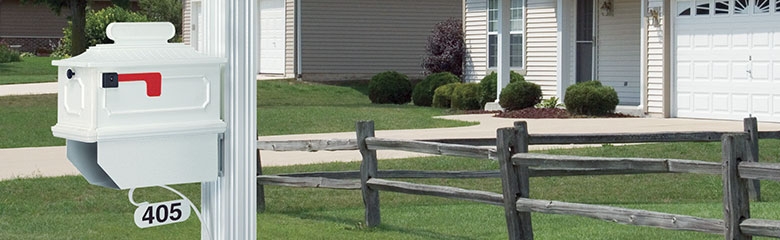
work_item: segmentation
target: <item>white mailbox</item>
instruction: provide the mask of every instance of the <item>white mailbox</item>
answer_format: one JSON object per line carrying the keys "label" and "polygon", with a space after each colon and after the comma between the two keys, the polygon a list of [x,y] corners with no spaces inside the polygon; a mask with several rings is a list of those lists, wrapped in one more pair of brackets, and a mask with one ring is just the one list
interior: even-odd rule
{"label": "white mailbox", "polygon": [[53,65],[58,66],[58,120],[52,131],[54,136],[67,139],[67,157],[91,184],[119,189],[216,180],[218,174],[219,134],[225,131],[226,125],[221,119],[221,84],[222,68],[227,60],[202,55],[192,48],[179,43],[166,43],[174,34],[174,26],[169,23],[112,23],[107,28],[107,35],[116,43],[99,45],[90,48],[83,54],[68,59],[52,61]]}

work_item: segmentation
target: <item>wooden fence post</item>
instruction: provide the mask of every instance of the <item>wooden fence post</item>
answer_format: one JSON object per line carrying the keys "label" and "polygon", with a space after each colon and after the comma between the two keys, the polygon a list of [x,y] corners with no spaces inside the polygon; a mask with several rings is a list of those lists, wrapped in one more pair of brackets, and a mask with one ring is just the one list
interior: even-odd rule
{"label": "wooden fence post", "polygon": [[[515,128],[503,128],[497,130],[497,156],[500,164],[505,214],[509,238],[513,240],[529,240],[533,239],[533,234],[531,224],[530,212],[518,212],[516,204],[519,197],[528,197],[528,168],[521,166],[514,166],[511,157],[515,152],[527,152],[527,135],[520,132],[525,130],[525,122],[517,122]],[[523,134],[526,137],[523,141]],[[524,169],[524,175],[522,169]]]}
{"label": "wooden fence post", "polygon": [[356,125],[357,142],[362,158],[360,170],[362,196],[365,208],[365,222],[366,226],[371,227],[377,226],[381,223],[379,199],[379,191],[371,189],[367,184],[368,180],[377,176],[377,159],[376,150],[369,150],[365,140],[366,138],[375,136],[374,121],[359,121]]}
{"label": "wooden fence post", "polygon": [[[749,140],[748,145],[748,151],[749,149],[747,160],[749,162],[759,162],[759,142],[757,120],[754,116],[749,118],[745,118],[743,122],[744,124],[744,130],[748,135]],[[750,180],[748,185],[750,198],[751,201],[761,201],[760,188],[760,180],[756,179],[754,180]]]}
{"label": "wooden fence post", "polygon": [[747,240],[752,239],[752,237],[742,233],[740,229],[740,222],[750,218],[748,184],[748,180],[740,178],[738,174],[738,168],[739,162],[746,160],[749,154],[747,148],[748,137],[744,134],[727,134],[722,137],[722,153],[723,175],[723,192],[724,196],[723,200],[724,210],[725,234],[725,239],[730,240]]}
{"label": "wooden fence post", "polygon": [[[264,190],[264,185],[262,185],[258,180],[257,185],[257,190],[256,194],[257,202],[257,212],[260,213],[264,212],[266,208],[266,204]],[[262,166],[261,161],[260,150],[258,149],[256,153],[257,155],[257,170],[256,175],[258,176],[262,175]]]}

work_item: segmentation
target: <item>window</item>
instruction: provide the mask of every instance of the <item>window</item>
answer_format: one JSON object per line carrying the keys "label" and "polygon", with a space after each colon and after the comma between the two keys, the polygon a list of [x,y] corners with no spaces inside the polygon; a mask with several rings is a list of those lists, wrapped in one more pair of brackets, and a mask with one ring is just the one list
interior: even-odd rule
{"label": "window", "polygon": [[[523,35],[524,21],[523,16],[524,0],[511,0],[510,17],[510,67],[522,67],[523,63]],[[497,66],[498,40],[498,0],[488,0],[488,67],[493,68]]]}

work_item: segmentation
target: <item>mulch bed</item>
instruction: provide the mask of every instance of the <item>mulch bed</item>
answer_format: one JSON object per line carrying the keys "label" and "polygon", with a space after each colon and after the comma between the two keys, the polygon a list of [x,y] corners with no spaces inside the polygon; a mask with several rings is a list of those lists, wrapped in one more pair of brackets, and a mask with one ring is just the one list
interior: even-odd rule
{"label": "mulch bed", "polygon": [[486,114],[490,113],[495,114],[494,117],[509,118],[541,119],[542,118],[635,118],[635,116],[619,113],[614,113],[603,116],[597,116],[575,115],[571,114],[564,109],[554,108],[527,108],[519,110],[511,111],[507,112],[499,111],[472,110],[463,112],[465,114]]}

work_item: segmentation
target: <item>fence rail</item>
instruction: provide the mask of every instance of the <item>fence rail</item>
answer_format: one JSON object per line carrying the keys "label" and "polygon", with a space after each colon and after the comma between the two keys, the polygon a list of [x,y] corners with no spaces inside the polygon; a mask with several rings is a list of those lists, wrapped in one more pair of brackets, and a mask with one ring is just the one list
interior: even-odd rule
{"label": "fence rail", "polygon": [[[525,122],[516,123],[514,128],[500,129],[496,138],[405,140],[378,138],[374,136],[373,122],[358,122],[356,139],[305,140],[293,141],[258,141],[258,150],[289,151],[326,151],[359,150],[363,158],[360,171],[293,173],[274,176],[258,175],[258,185],[272,185],[350,190],[361,190],[365,209],[366,225],[370,227],[380,224],[379,191],[388,191],[465,200],[501,206],[505,208],[507,226],[510,239],[534,239],[530,212],[575,215],[600,219],[625,224],[693,231],[723,235],[728,239],[747,239],[751,236],[780,237],[780,221],[774,220],[754,219],[749,217],[749,199],[760,199],[759,179],[780,181],[780,163],[758,163],[758,138],[780,138],[780,132],[758,132],[756,118],[747,118],[745,122],[745,132],[740,134],[731,132],[673,132],[626,134],[529,134]],[[692,173],[724,176],[724,219],[715,219],[590,204],[571,203],[529,198],[529,177],[624,174],[642,174],[647,173]],[[619,158],[565,156],[527,153],[529,144],[590,144],[668,142],[711,142],[722,141],[724,146],[722,163],[677,159]],[[378,170],[376,151],[386,149],[408,151],[431,154],[499,160],[501,171],[456,171]],[[497,193],[389,180],[396,178],[498,178],[502,179],[502,194]]]}

